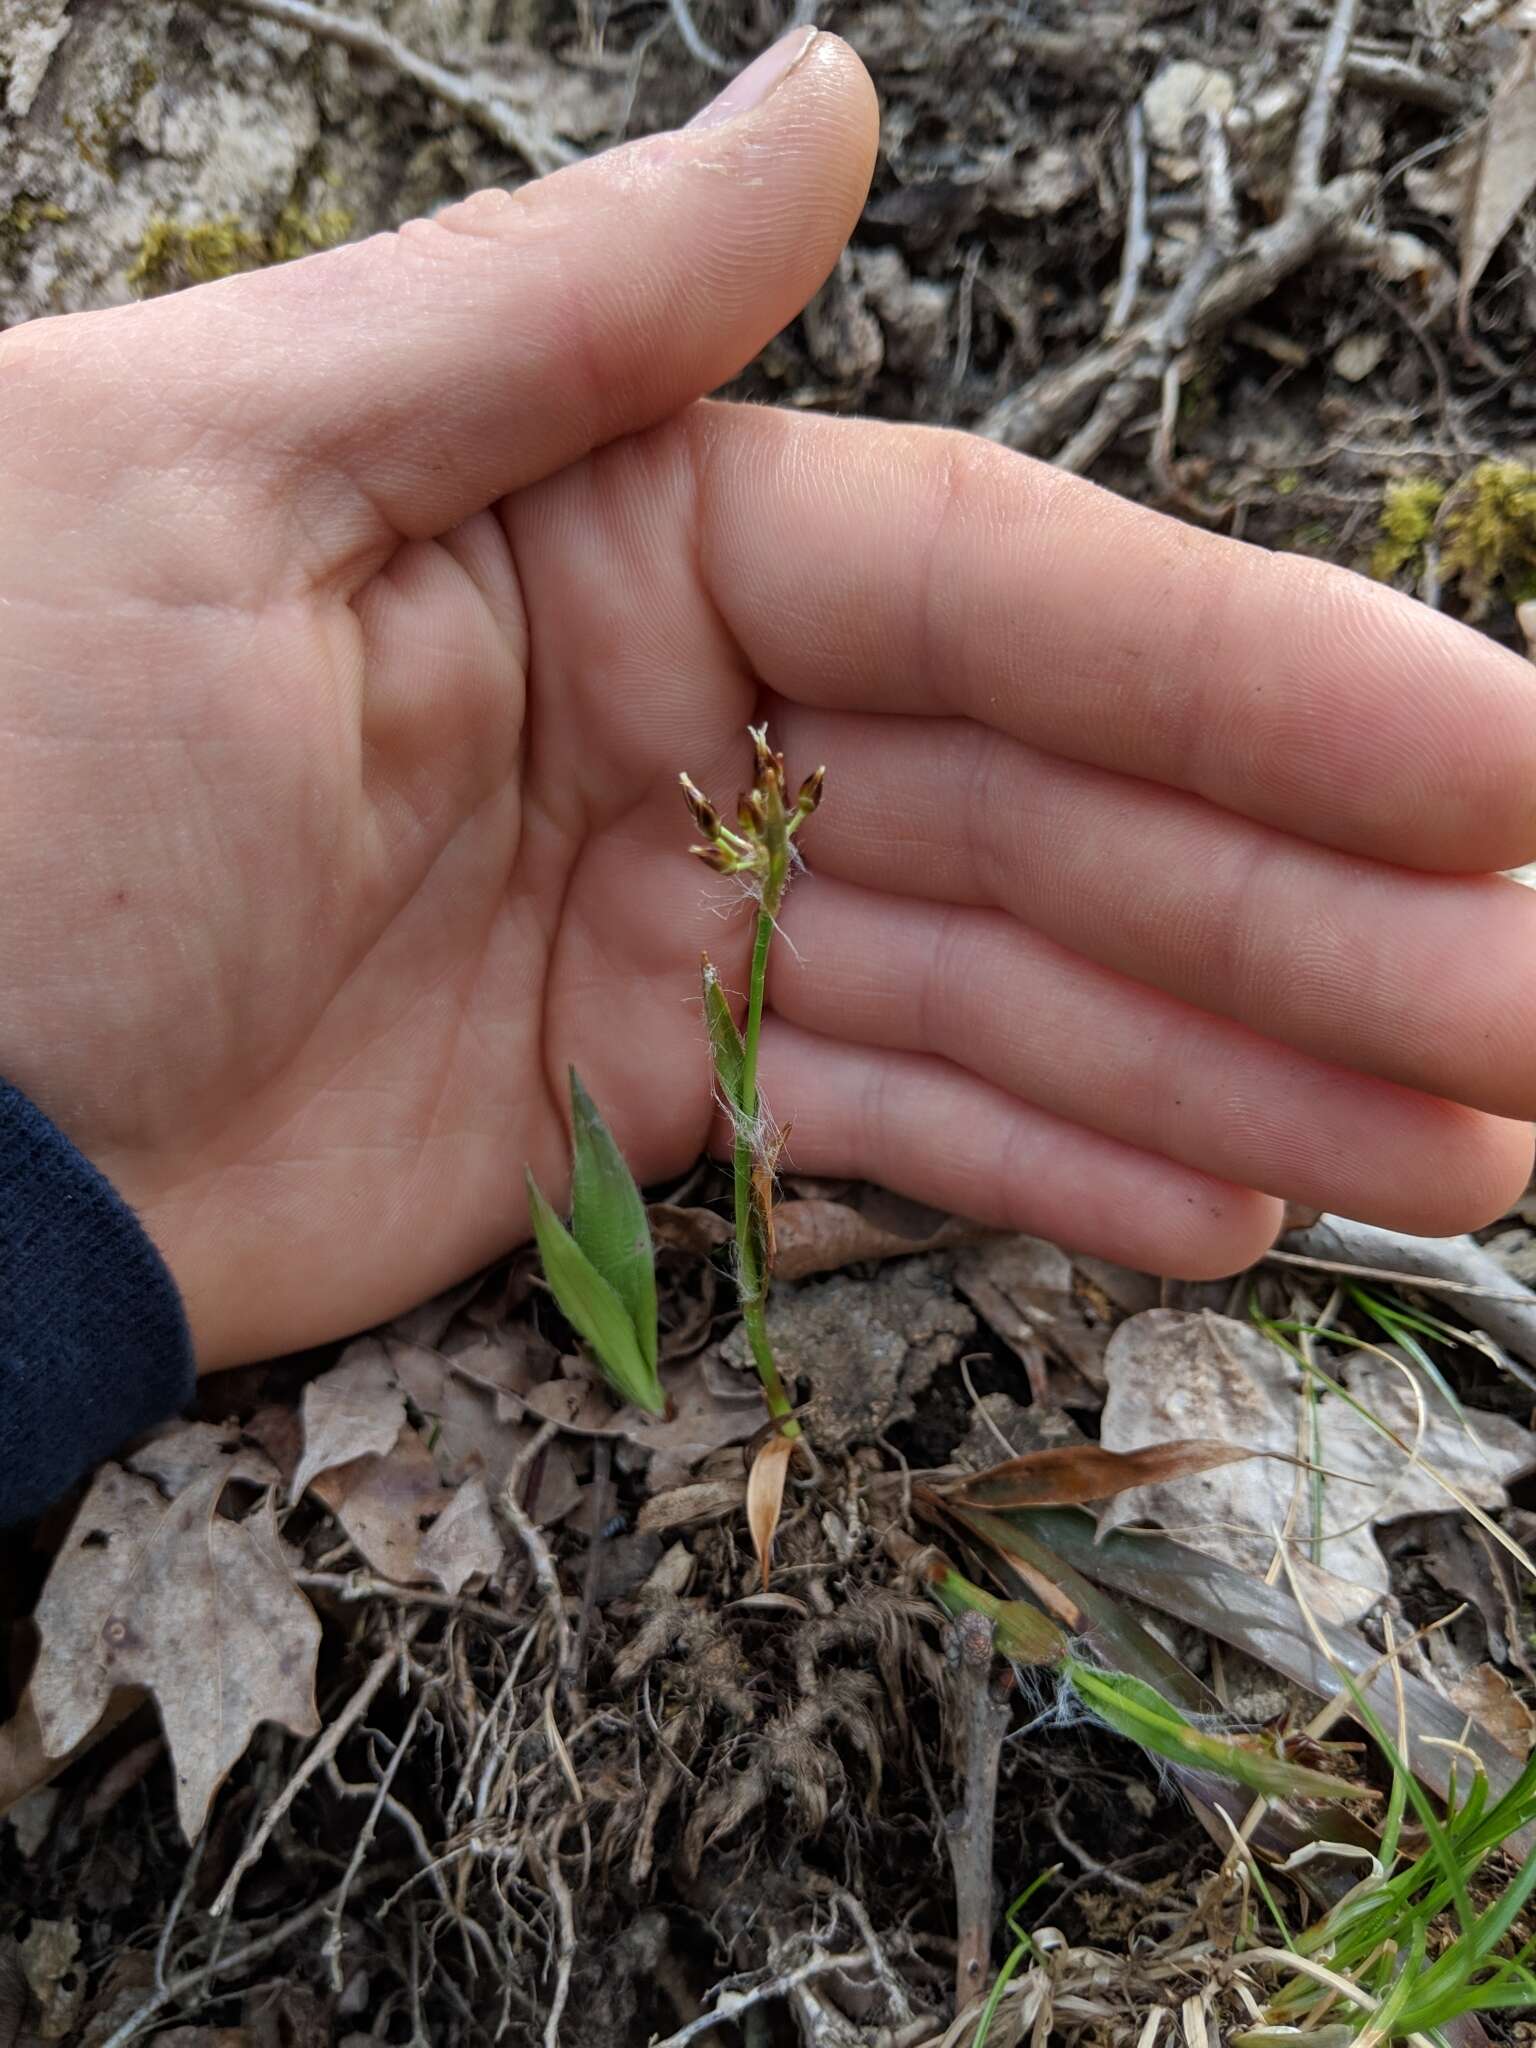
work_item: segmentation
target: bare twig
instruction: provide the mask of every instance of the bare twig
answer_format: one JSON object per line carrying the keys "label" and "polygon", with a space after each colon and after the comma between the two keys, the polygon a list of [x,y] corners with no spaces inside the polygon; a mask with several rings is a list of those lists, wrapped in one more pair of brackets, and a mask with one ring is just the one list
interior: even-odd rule
{"label": "bare twig", "polygon": [[[332,1989],[338,1994],[344,1986],[341,1960],[343,1911],[366,1850],[372,1839],[396,1774],[415,1737],[425,1705],[424,1697],[417,1701],[403,1733],[381,1777],[355,1841],[341,1881],[333,1894],[328,1915],[330,1923],[321,1950],[322,1958],[326,1962]],[[332,1777],[339,1777],[332,1765]]]}
{"label": "bare twig", "polygon": [[426,1618],[421,1614],[405,1621],[399,1639],[381,1652],[344,1708],[315,1741],[247,1841],[209,1910],[215,1919],[228,1910],[242,1877],[259,1859],[278,1824],[304,1785],[332,1758],[351,1729],[357,1725]]}
{"label": "bare twig", "polygon": [[1429,71],[1390,54],[1351,52],[1344,66],[1344,80],[1349,86],[1423,108],[1456,120],[1470,113],[1473,99],[1466,87],[1442,73]]}
{"label": "bare twig", "polygon": [[1153,244],[1148,223],[1149,159],[1143,104],[1138,98],[1128,112],[1126,134],[1128,170],[1127,216],[1121,272],[1115,298],[1104,329],[1107,338],[1114,338],[1124,331],[1133,313]]}
{"label": "bare twig", "polygon": [[512,1618],[506,1610],[473,1599],[423,1587],[402,1585],[361,1572],[344,1574],[315,1571],[301,1571],[294,1574],[296,1583],[309,1590],[325,1592],[346,1603],[375,1598],[392,1601],[398,1604],[447,1612],[479,1620],[504,1631]]}
{"label": "bare twig", "polygon": [[[306,0],[233,0],[248,12],[334,43],[356,55],[382,63],[476,123],[507,148],[519,154],[537,175],[577,160],[581,153],[545,127],[538,127],[508,103],[488,78],[454,72],[420,55],[377,22],[340,14]],[[205,5],[222,4],[222,0],[202,0]]]}
{"label": "bare twig", "polygon": [[556,1953],[556,1981],[545,2021],[544,2048],[559,2048],[561,2022],[567,2003],[576,1951],[576,1933],[572,1895],[560,1866],[557,1828],[552,1834],[542,1859],[544,1884],[555,1904],[559,1935]]}
{"label": "bare twig", "polygon": [[816,1953],[800,1964],[743,1989],[721,1991],[712,2007],[654,2045],[653,2048],[684,2048],[753,2007],[774,2000],[785,2000],[799,1987],[819,1977],[868,1967],[868,1957],[862,1950],[838,1954]]}
{"label": "bare twig", "polygon": [[696,26],[686,0],[669,0],[672,18],[680,36],[690,54],[707,68],[721,75],[731,74],[737,67],[715,50],[704,38]]}
{"label": "bare twig", "polygon": [[1331,19],[1320,50],[1308,100],[1299,125],[1292,159],[1289,207],[1296,199],[1309,197],[1321,190],[1323,161],[1355,29],[1360,0],[1335,0]]}
{"label": "bare twig", "polygon": [[125,2048],[165,2006],[180,2001],[218,1977],[243,1970],[279,1948],[331,1911],[334,1894],[327,1894],[241,1948],[215,1957],[212,1961],[179,1976],[155,1992],[121,2022],[102,2044],[102,2048]]}
{"label": "bare twig", "polygon": [[1187,346],[1191,321],[1207,286],[1226,267],[1238,242],[1239,232],[1226,131],[1220,117],[1207,116],[1201,144],[1202,195],[1205,233],[1194,258],[1171,296],[1158,324],[1158,339],[1165,352],[1175,352]]}
{"label": "bare twig", "polygon": [[1219,117],[1208,115],[1201,143],[1202,193],[1205,232],[1181,280],[1160,313],[1145,328],[1145,346],[1135,362],[1110,384],[1088,421],[1057,455],[1056,466],[1075,473],[1085,471],[1150,397],[1155,387],[1165,382],[1172,355],[1186,345],[1190,325],[1204,292],[1228,265],[1239,234],[1225,127]]}
{"label": "bare twig", "polygon": [[994,1690],[995,1660],[991,1624],[979,1615],[967,1614],[955,1626],[958,1654],[954,1693],[963,1771],[963,1803],[946,1818],[946,1838],[955,1881],[957,1928],[955,2009],[962,2012],[986,1982],[995,1912],[993,1854],[996,1801],[1002,1742],[1011,1718],[1010,1702]]}
{"label": "bare twig", "polygon": [[[1251,235],[1226,271],[1210,284],[1190,317],[1193,338],[1218,329],[1254,307],[1325,247],[1367,202],[1376,184],[1370,173],[1352,173],[1335,179],[1310,199],[1303,198],[1271,225]],[[1015,449],[1037,450],[1077,414],[1114,378],[1127,372],[1146,345],[1155,323],[1144,319],[1125,334],[1061,368],[1041,373],[1022,389],[999,402],[979,423],[978,432]]]}
{"label": "bare twig", "polygon": [[520,1498],[526,1470],[559,1432],[559,1424],[547,1420],[517,1457],[509,1471],[499,1499],[499,1507],[519,1537],[527,1555],[535,1583],[550,1620],[553,1638],[556,1681],[562,1689],[569,1684],[573,1670],[572,1641],[555,1562],[541,1531],[525,1509]]}

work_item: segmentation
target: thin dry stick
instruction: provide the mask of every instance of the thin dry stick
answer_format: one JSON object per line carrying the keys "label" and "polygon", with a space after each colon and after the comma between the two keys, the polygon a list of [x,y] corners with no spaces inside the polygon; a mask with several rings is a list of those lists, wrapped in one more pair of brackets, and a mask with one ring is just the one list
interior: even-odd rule
{"label": "thin dry stick", "polygon": [[399,1640],[381,1652],[344,1708],[310,1748],[245,1845],[209,1910],[215,1919],[227,1911],[242,1878],[261,1856],[275,1829],[305,1784],[332,1758],[351,1729],[361,1720],[405,1649],[425,1621],[424,1613],[405,1621]]}
{"label": "thin dry stick", "polygon": [[652,2048],[684,2048],[731,2021],[750,2008],[769,2001],[785,1999],[799,1987],[819,1977],[868,1967],[868,1957],[862,1950],[848,1953],[812,1955],[807,1961],[741,1991],[723,1990],[713,2007],[655,2044]]}
{"label": "thin dry stick", "polygon": [[1149,159],[1143,104],[1139,99],[1131,106],[1127,118],[1126,141],[1129,185],[1125,236],[1120,279],[1104,331],[1106,338],[1114,338],[1124,331],[1134,310],[1145,268],[1153,249],[1148,220]]}
{"label": "thin dry stick", "polygon": [[728,61],[705,40],[694,21],[686,0],[670,0],[671,14],[680,36],[689,52],[697,61],[718,74],[725,75],[734,72],[737,67]]}
{"label": "thin dry stick", "polygon": [[994,1691],[993,1629],[983,1616],[968,1614],[956,1626],[959,1656],[955,1679],[956,1712],[960,1720],[964,1786],[962,1807],[946,1817],[946,1839],[954,1876],[957,1918],[955,2009],[962,2012],[986,1983],[995,1910],[993,1856],[996,1801],[1002,1743],[1011,1719],[1011,1704]]}
{"label": "thin dry stick", "polygon": [[241,1970],[279,1948],[329,1912],[334,1895],[329,1893],[240,1949],[220,1957],[171,1981],[164,1989],[155,1991],[108,2036],[101,2048],[124,2048],[167,2005],[182,2000],[219,1976]]}
{"label": "thin dry stick", "polygon": [[1323,161],[1355,29],[1360,0],[1335,0],[1332,16],[1321,48],[1309,96],[1298,130],[1291,164],[1291,191],[1288,205],[1298,198],[1309,198],[1321,189]]}
{"label": "thin dry stick", "polygon": [[576,1952],[576,1935],[572,1895],[560,1867],[557,1825],[553,1830],[542,1860],[545,1885],[555,1904],[559,1935],[556,1957],[556,1982],[545,2023],[544,2036],[545,2048],[559,2048],[560,2026],[569,1995],[572,1971]]}
{"label": "thin dry stick", "polygon": [[1085,471],[1150,397],[1153,388],[1162,381],[1171,355],[1186,346],[1190,325],[1203,293],[1229,262],[1239,234],[1225,127],[1219,118],[1208,115],[1201,142],[1202,194],[1205,232],[1181,279],[1160,313],[1147,326],[1144,347],[1133,364],[1110,384],[1091,417],[1055,458],[1057,466],[1076,474]]}
{"label": "thin dry stick", "polygon": [[[338,14],[305,0],[234,0],[248,12],[329,41],[357,55],[383,63],[478,124],[502,144],[522,156],[531,170],[540,175],[576,160],[581,153],[546,129],[537,129],[498,93],[492,81],[479,77],[457,73],[421,56],[377,22]],[[204,0],[205,5],[218,4],[218,0]]]}
{"label": "thin dry stick", "polygon": [[[1189,317],[1190,333],[1194,339],[1221,328],[1253,308],[1320,251],[1364,208],[1376,188],[1373,175],[1361,172],[1337,177],[1311,197],[1301,197],[1273,224],[1252,234],[1222,274],[1212,280]],[[1086,408],[1106,385],[1129,370],[1152,337],[1155,322],[1146,318],[1122,335],[1066,365],[1043,373],[993,407],[976,429],[986,437],[1023,451],[1037,451]]]}
{"label": "thin dry stick", "polygon": [[505,1630],[511,1618],[506,1610],[472,1599],[426,1588],[402,1585],[363,1573],[344,1574],[319,1571],[301,1571],[294,1574],[295,1582],[306,1589],[326,1592],[342,1602],[352,1602],[377,1598],[408,1606],[417,1606],[472,1618]]}
{"label": "thin dry stick", "polygon": [[333,1991],[339,1994],[343,1987],[343,1974],[341,1964],[343,1910],[367,1848],[372,1839],[396,1774],[414,1739],[425,1705],[425,1697],[418,1700],[380,1780],[356,1839],[341,1881],[333,1895],[329,1916],[330,1923],[321,1950]]}
{"label": "thin dry stick", "polygon": [[546,1421],[510,1467],[499,1501],[499,1508],[518,1535],[528,1557],[534,1580],[550,1620],[553,1635],[556,1683],[563,1688],[569,1684],[572,1668],[572,1642],[557,1570],[547,1543],[519,1499],[526,1470],[559,1432],[558,1422]]}

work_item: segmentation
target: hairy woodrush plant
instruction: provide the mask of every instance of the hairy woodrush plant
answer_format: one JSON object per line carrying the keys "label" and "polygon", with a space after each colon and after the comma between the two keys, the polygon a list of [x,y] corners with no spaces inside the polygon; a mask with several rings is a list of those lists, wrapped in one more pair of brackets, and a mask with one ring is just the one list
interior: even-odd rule
{"label": "hairy woodrush plant", "polygon": [[737,830],[726,826],[719,812],[685,773],[680,779],[687,804],[703,840],[691,850],[719,874],[746,878],[757,906],[745,1028],[738,1027],[714,967],[706,955],[702,962],[704,1008],[719,1095],[732,1126],[737,1282],[744,1327],[771,1414],[780,1434],[792,1439],[800,1433],[774,1359],[767,1332],[765,1310],[774,1252],[772,1212],[774,1179],[781,1138],[762,1103],[758,1083],[758,1061],[768,960],[777,920],[797,858],[794,836],[820,803],[826,770],[817,768],[788,803],[784,759],[769,747],[765,727],[749,728],[755,751],[755,778],[751,789],[738,801]]}
{"label": "hairy woodrush plant", "polygon": [[[716,873],[742,879],[757,907],[745,1023],[739,1027],[716,970],[706,955],[702,961],[703,1007],[717,1091],[733,1130],[735,1272],[743,1323],[771,1417],[772,1433],[754,1458],[746,1505],[765,1578],[791,1453],[803,1436],[771,1351],[765,1312],[774,1255],[773,1209],[775,1168],[783,1140],[760,1098],[758,1066],[768,959],[777,921],[798,857],[793,840],[820,801],[825,770],[818,768],[789,800],[783,758],[768,746],[766,728],[752,727],[756,772],[731,828],[685,773],[679,780],[702,841],[691,849]],[[573,1154],[571,1228],[566,1228],[527,1173],[530,1212],[548,1283],[560,1308],[619,1397],[658,1414],[666,1405],[657,1372],[658,1340],[654,1251],[641,1192],[574,1069],[571,1074]]]}

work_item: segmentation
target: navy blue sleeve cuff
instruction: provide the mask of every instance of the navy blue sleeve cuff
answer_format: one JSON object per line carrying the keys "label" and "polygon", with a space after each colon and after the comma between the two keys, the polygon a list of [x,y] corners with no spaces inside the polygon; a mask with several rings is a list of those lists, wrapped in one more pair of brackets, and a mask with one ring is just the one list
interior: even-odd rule
{"label": "navy blue sleeve cuff", "polygon": [[136,1216],[103,1176],[33,1104],[0,1078],[0,1527],[40,1513],[96,1464],[132,1437],[183,1409],[192,1397],[195,1376],[191,1343],[180,1295],[167,1267]]}

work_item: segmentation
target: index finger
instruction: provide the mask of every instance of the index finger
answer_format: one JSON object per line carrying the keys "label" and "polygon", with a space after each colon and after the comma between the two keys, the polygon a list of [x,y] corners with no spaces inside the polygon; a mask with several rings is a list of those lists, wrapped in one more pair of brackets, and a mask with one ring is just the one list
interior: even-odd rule
{"label": "index finger", "polygon": [[709,405],[695,414],[701,482],[700,562],[713,601],[761,680],[792,701],[828,708],[970,716],[1046,751],[1196,793],[1219,805],[1327,845],[1425,869],[1478,872],[1514,866],[1536,855],[1536,674],[1521,658],[1404,596],[1333,566],[1224,539],[1153,513],[1040,463],[961,433]]}

